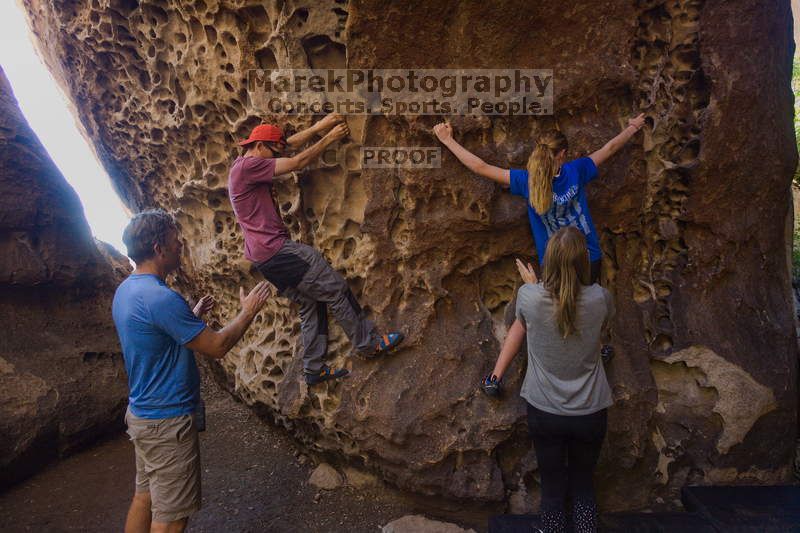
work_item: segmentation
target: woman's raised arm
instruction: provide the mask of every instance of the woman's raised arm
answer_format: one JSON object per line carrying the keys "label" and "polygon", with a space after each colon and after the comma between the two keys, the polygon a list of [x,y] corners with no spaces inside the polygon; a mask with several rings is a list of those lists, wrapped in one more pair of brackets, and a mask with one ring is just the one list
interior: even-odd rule
{"label": "woman's raised arm", "polygon": [[632,136],[642,128],[645,122],[643,113],[634,118],[629,119],[627,127],[620,133],[609,141],[600,149],[594,152],[589,156],[595,164],[595,166],[599,166],[625,145],[632,137]]}
{"label": "woman's raised arm", "polygon": [[481,176],[497,182],[505,186],[510,186],[510,170],[504,169],[488,164],[480,158],[469,151],[458,143],[452,136],[452,126],[448,123],[444,122],[436,125],[433,130],[437,137],[459,160],[463,164],[471,171]]}

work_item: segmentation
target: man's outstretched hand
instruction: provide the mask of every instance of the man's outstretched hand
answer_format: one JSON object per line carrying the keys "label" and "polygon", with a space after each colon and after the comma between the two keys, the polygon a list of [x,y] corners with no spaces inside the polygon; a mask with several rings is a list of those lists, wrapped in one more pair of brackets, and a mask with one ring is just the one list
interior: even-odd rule
{"label": "man's outstretched hand", "polygon": [[439,141],[444,142],[452,137],[452,126],[447,122],[443,122],[434,126],[433,130]]}
{"label": "man's outstretched hand", "polygon": [[266,281],[262,281],[255,286],[246,296],[243,287],[240,287],[240,301],[243,311],[254,315],[260,311],[272,295],[271,287]]}
{"label": "man's outstretched hand", "polygon": [[342,123],[344,122],[344,118],[341,114],[337,113],[331,113],[327,115],[316,124],[317,131],[320,133],[324,133],[338,124]]}
{"label": "man's outstretched hand", "polygon": [[205,295],[198,301],[193,310],[193,314],[199,318],[201,318],[214,307],[215,303],[213,296],[209,295]]}
{"label": "man's outstretched hand", "polygon": [[350,132],[348,125],[345,123],[339,123],[324,136],[333,142],[337,141],[348,136]]}

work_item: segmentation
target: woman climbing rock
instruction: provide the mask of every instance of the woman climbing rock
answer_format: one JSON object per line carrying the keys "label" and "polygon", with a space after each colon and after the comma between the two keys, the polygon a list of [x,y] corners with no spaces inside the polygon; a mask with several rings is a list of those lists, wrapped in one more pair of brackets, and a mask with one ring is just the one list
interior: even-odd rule
{"label": "woman climbing rock", "polygon": [[575,226],[585,235],[590,256],[592,282],[598,282],[600,275],[602,254],[598,237],[588,207],[585,190],[585,186],[597,177],[597,169],[628,142],[644,126],[644,114],[628,120],[628,126],[598,150],[588,156],[567,161],[568,142],[564,134],[556,130],[545,131],[537,138],[525,169],[505,169],[488,164],[467,150],[454,139],[451,125],[445,122],[436,125],[433,130],[438,139],[472,172],[510,188],[511,193],[527,199],[528,214],[540,265],[544,259],[548,241],[560,227]]}
{"label": "woman climbing rock", "polygon": [[596,531],[596,507],[592,478],[607,427],[607,408],[613,404],[612,395],[598,351],[601,335],[615,313],[613,300],[608,290],[590,281],[590,268],[585,236],[575,226],[561,228],[551,236],[545,255],[542,284],[538,282],[534,269],[517,261],[524,283],[519,289],[516,301],[516,320],[504,343],[492,374],[499,381],[527,337],[528,366],[520,394],[527,402],[529,433],[533,441],[541,478],[541,518],[544,532],[567,530],[565,504],[568,493],[572,497],[574,532]]}
{"label": "woman climbing rock", "polygon": [[[586,185],[597,177],[597,168],[622,148],[645,124],[644,113],[628,121],[628,126],[598,150],[588,156],[567,161],[568,142],[564,134],[557,130],[548,130],[538,136],[525,169],[505,169],[488,164],[467,150],[453,138],[451,125],[447,122],[434,125],[434,132],[439,140],[472,172],[510,188],[511,193],[526,198],[529,220],[535,243],[540,269],[544,260],[549,239],[560,228],[570,226],[578,228],[585,236],[590,259],[590,272],[592,284],[600,281],[602,254],[597,233],[588,206],[585,189]],[[604,359],[609,360],[613,352],[610,345],[603,345],[601,349]],[[508,333],[519,335],[519,330]]]}

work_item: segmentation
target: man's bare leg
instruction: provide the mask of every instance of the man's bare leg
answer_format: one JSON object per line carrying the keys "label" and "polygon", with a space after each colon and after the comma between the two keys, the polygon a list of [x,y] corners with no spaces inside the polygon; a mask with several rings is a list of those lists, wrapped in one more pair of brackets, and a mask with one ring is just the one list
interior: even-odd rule
{"label": "man's bare leg", "polygon": [[161,522],[152,522],[150,526],[150,533],[183,533],[188,523],[188,518],[184,518],[179,520],[167,523]]}
{"label": "man's bare leg", "polygon": [[148,533],[150,530],[151,516],[151,498],[149,492],[136,492],[134,496],[126,518],[125,527],[125,533]]}

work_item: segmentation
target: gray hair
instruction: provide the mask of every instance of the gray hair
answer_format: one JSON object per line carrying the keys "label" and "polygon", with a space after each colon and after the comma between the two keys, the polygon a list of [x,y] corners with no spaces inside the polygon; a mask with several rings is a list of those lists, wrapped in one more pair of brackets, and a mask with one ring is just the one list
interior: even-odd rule
{"label": "gray hair", "polygon": [[149,209],[135,215],[124,230],[122,239],[127,248],[127,255],[136,263],[149,259],[155,255],[154,244],[164,245],[171,231],[177,231],[177,226],[173,217],[162,209]]}

